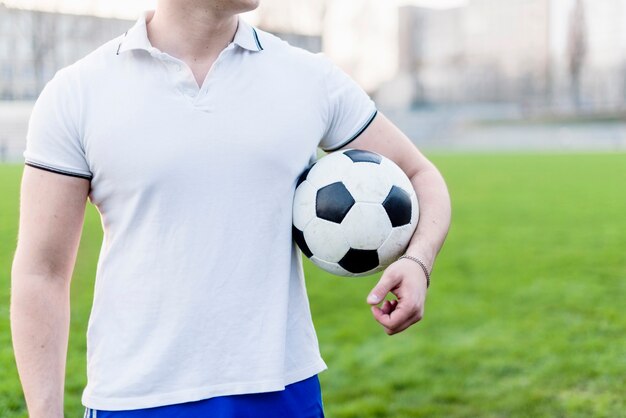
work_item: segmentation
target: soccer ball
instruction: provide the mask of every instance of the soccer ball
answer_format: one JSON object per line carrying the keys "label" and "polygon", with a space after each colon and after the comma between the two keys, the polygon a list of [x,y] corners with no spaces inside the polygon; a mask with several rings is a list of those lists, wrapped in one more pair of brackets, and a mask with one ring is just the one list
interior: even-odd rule
{"label": "soccer ball", "polygon": [[293,207],[293,237],[300,249],[314,264],[331,273],[342,276],[365,276],[382,270],[394,261],[405,251],[418,223],[419,209],[416,194],[408,177],[394,162],[376,153],[355,149],[334,152],[323,157],[313,164],[299,177],[295,191]]}

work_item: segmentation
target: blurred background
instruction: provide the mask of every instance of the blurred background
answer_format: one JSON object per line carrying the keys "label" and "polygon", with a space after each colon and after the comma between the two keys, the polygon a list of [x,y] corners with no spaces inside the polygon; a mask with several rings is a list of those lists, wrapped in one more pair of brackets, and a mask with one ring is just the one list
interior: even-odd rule
{"label": "blurred background", "polygon": [[[383,111],[425,149],[549,149],[624,150],[626,145],[626,3],[622,0],[393,0],[263,0],[259,9],[244,16],[250,23],[278,35],[292,44],[316,52],[323,51],[364,87]],[[152,8],[155,1],[41,0],[0,0],[0,159],[18,160],[24,144],[24,131],[32,102],[56,70],[75,61],[106,41],[126,31],[143,9]]]}
{"label": "blurred background", "polygon": [[[260,8],[243,16],[248,22],[307,50],[325,53],[365,89],[383,112],[425,152],[445,176],[453,202],[452,229],[435,267],[423,322],[389,339],[373,320],[364,299],[379,277],[348,280],[330,276],[305,261],[307,286],[322,353],[330,368],[320,375],[328,417],[567,417],[626,417],[626,36],[626,0],[261,0]],[[155,6],[151,0],[0,0],[0,162],[0,229],[0,417],[27,417],[12,351],[9,324],[10,266],[16,244],[19,209],[19,189],[28,120],[35,98],[54,73],[131,27],[141,11]],[[82,416],[80,396],[85,383],[85,337],[102,234],[99,212],[89,203],[72,286],[72,312],[66,383],[66,416]]]}

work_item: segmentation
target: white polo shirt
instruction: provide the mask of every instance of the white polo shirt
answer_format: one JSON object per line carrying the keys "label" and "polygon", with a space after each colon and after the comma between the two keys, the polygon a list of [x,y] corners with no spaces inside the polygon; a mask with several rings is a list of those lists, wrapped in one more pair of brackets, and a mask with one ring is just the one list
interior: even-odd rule
{"label": "white polo shirt", "polygon": [[186,63],[151,46],[146,34],[146,21],[154,12],[146,11],[126,34],[108,42],[75,63],[57,72],[38,98],[29,123],[25,164],[46,170],[91,180],[89,198],[101,215],[104,234],[96,274],[94,297],[87,333],[87,384],[81,400],[86,407],[107,410],[137,409],[198,400],[221,395],[274,391],[325,370],[310,314],[300,257],[291,237],[292,199],[298,176],[315,157],[317,148],[335,150],[359,135],[377,114],[375,104],[355,82],[324,56],[292,46],[273,35],[248,25],[241,17],[234,40],[220,54],[200,88]]}

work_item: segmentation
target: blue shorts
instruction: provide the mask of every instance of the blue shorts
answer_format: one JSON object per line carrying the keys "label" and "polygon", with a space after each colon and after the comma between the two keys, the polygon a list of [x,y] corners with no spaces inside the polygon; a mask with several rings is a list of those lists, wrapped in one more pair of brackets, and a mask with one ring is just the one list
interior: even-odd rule
{"label": "blue shorts", "polygon": [[197,401],[151,408],[123,411],[109,411],[86,408],[84,418],[202,418],[206,417],[215,418],[274,418],[278,417],[291,418],[324,418],[321,391],[318,376],[315,375],[307,379],[286,386],[284,391],[216,397]]}

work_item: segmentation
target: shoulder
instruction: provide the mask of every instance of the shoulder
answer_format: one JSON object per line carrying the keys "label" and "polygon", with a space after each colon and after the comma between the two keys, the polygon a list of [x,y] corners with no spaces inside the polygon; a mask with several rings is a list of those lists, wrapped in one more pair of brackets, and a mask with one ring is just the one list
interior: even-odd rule
{"label": "shoulder", "polygon": [[116,50],[125,34],[120,35],[100,45],[95,49],[86,55],[57,71],[50,83],[64,83],[79,84],[87,78],[97,78],[111,68],[116,56]]}

